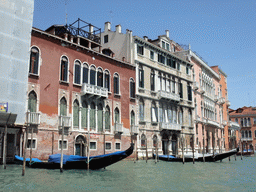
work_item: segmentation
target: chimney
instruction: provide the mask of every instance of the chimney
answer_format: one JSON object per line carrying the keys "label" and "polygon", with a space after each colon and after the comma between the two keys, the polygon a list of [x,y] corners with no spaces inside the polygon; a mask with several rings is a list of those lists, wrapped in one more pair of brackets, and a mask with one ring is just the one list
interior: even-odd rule
{"label": "chimney", "polygon": [[109,22],[105,22],[105,23],[104,31],[107,32],[105,31],[110,31],[111,29],[111,23]]}
{"label": "chimney", "polygon": [[116,25],[116,31],[117,33],[121,33],[121,25],[119,24],[120,25]]}
{"label": "chimney", "polygon": [[93,25],[90,24],[89,27],[89,33],[93,34]]}
{"label": "chimney", "polygon": [[166,37],[169,38],[169,30],[165,30],[166,34]]}
{"label": "chimney", "polygon": [[147,36],[143,36],[144,40],[148,41],[148,37]]}

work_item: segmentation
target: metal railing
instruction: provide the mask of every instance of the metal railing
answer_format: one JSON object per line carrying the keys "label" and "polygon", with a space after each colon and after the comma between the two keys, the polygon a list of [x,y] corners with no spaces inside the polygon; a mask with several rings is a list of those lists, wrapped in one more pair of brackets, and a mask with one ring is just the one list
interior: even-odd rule
{"label": "metal railing", "polygon": [[102,97],[106,97],[107,99],[108,95],[108,89],[106,88],[100,87],[98,86],[85,83],[83,83],[82,88],[81,90],[82,94],[88,94],[97,95]]}
{"label": "metal railing", "polygon": [[166,129],[167,130],[176,130],[180,131],[181,129],[181,125],[179,124],[165,122],[161,122],[160,125],[160,130]]}
{"label": "metal railing", "polygon": [[39,125],[40,123],[40,113],[38,112],[27,112],[27,118],[26,116],[27,119],[26,120],[28,124],[33,125]]}

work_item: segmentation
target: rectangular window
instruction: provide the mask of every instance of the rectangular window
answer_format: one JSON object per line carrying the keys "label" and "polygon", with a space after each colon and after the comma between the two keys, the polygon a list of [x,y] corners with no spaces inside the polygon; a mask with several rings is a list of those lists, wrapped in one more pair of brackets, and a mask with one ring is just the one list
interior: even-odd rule
{"label": "rectangular window", "polygon": [[105,74],[105,88],[109,89],[107,90],[110,91],[110,81],[109,74]]}
{"label": "rectangular window", "polygon": [[177,63],[177,70],[180,71],[180,63]]}
{"label": "rectangular window", "polygon": [[167,58],[167,66],[171,67],[171,63],[173,61],[169,58]]}
{"label": "rectangular window", "polygon": [[115,149],[117,150],[121,150],[121,143],[115,143]]}
{"label": "rectangular window", "polygon": [[151,73],[150,81],[151,85],[151,91],[155,91],[155,74],[153,73]]}
{"label": "rectangular window", "polygon": [[104,38],[104,43],[108,43],[108,35],[105,35]]}
{"label": "rectangular window", "polygon": [[[34,138],[32,144],[32,149],[35,149],[36,147],[36,140]],[[27,146],[27,148],[31,148],[31,139],[28,139]]]}
{"label": "rectangular window", "polygon": [[180,98],[183,98],[183,90],[182,83],[179,83],[179,92]]}
{"label": "rectangular window", "polygon": [[96,142],[92,141],[90,143],[90,149],[92,150],[96,150],[97,148]]}
{"label": "rectangular window", "polygon": [[139,69],[139,86],[140,88],[144,88],[144,73],[143,69]]}
{"label": "rectangular window", "polygon": [[170,48],[170,46],[167,42],[166,44],[166,48],[169,52]]}
{"label": "rectangular window", "polygon": [[[63,140],[63,148],[64,150],[67,149],[67,140]],[[61,149],[62,145],[62,140],[59,140],[59,151]]]}
{"label": "rectangular window", "polygon": [[175,69],[176,67],[176,61],[172,59],[171,63],[171,67]]}
{"label": "rectangular window", "polygon": [[97,72],[97,86],[103,87],[103,73],[101,72]]}
{"label": "rectangular window", "polygon": [[144,47],[138,44],[137,45],[137,53],[141,55],[144,55]]}
{"label": "rectangular window", "polygon": [[83,83],[88,83],[88,68],[84,67],[83,68]]}
{"label": "rectangular window", "polygon": [[254,126],[256,123],[256,118],[253,118]]}
{"label": "rectangular window", "polygon": [[167,57],[162,56],[164,55],[158,54],[158,62],[162,63],[163,64],[167,63],[165,62],[166,58]]}
{"label": "rectangular window", "polygon": [[154,52],[152,51],[150,51],[150,59],[154,60]]}
{"label": "rectangular window", "polygon": [[67,61],[62,60],[61,65],[61,81],[67,81],[68,68],[68,64]]}
{"label": "rectangular window", "polygon": [[81,71],[80,65],[77,65],[76,63],[75,68],[75,76],[74,83],[76,84],[80,84],[81,75],[80,71]]}
{"label": "rectangular window", "polygon": [[188,85],[187,87],[188,95],[188,100],[191,101],[192,101],[192,91],[191,86]]}
{"label": "rectangular window", "polygon": [[105,149],[107,150],[111,150],[111,143],[107,142],[105,144]]}
{"label": "rectangular window", "polygon": [[190,69],[187,65],[186,67],[186,74],[189,75],[190,75]]}
{"label": "rectangular window", "polygon": [[162,41],[162,48],[165,49],[165,43],[166,42]]}

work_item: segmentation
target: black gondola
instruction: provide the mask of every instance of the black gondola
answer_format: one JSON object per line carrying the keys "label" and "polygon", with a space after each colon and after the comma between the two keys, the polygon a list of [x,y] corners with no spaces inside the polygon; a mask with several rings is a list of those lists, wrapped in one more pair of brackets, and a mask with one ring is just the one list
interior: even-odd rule
{"label": "black gondola", "polygon": [[[93,170],[98,169],[100,169],[108,166],[122,160],[129,156],[133,153],[134,145],[132,142],[131,145],[127,150],[108,154],[96,156],[93,156],[89,158],[89,168]],[[63,161],[63,169],[87,169],[87,157],[82,157],[73,155],[72,158],[68,158],[71,156],[66,156],[66,161]],[[48,162],[32,161],[31,165],[28,158],[26,160],[26,165],[31,168],[35,168],[54,169],[60,169],[60,154],[57,155],[59,156],[57,160],[58,161]],[[17,156],[15,159],[18,163],[19,162],[23,161],[23,158]]]}
{"label": "black gondola", "polygon": [[[194,161],[199,162],[204,162],[202,161],[209,162],[213,162],[217,161],[222,160],[233,155],[237,154],[239,149],[238,148],[226,152],[213,154],[206,154],[205,153],[204,158],[202,154],[195,155],[194,160]],[[158,156],[159,160],[174,162],[183,162],[183,158],[170,155],[169,156],[165,155],[160,155]],[[193,162],[193,157],[184,157],[185,162]],[[153,154],[154,159],[155,158],[155,154]]]}

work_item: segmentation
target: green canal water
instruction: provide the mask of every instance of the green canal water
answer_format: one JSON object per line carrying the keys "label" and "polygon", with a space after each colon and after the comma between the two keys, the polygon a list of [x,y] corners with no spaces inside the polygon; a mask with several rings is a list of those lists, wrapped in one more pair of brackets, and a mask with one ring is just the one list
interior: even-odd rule
{"label": "green canal water", "polygon": [[3,169],[2,165],[0,165],[0,191],[58,191],[62,192],[69,191],[256,191],[256,156],[254,157],[243,157],[243,160],[238,156],[236,162],[232,156],[230,163],[228,159],[221,162],[209,163],[184,163],[167,162],[159,161],[156,165],[153,160],[136,162],[124,160],[101,170],[96,171],[78,170],[67,170],[62,173],[58,170],[31,169],[27,168],[25,176],[21,176],[22,170],[22,166],[18,165],[7,165],[7,169]]}

